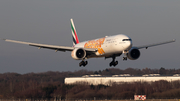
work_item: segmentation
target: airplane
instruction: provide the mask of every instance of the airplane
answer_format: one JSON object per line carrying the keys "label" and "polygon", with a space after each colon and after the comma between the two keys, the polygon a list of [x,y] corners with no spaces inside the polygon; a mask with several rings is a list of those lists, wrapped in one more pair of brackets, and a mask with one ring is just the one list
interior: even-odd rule
{"label": "airplane", "polygon": [[39,49],[43,48],[55,50],[56,52],[59,51],[63,51],[63,52],[67,51],[71,51],[71,57],[76,60],[82,60],[79,64],[80,67],[83,66],[85,67],[88,63],[87,59],[92,58],[105,57],[105,59],[108,58],[112,58],[112,60],[109,64],[110,67],[113,66],[115,67],[118,63],[119,62],[115,60],[116,58],[117,57],[123,54],[124,54],[123,59],[124,61],[128,59],[133,60],[135,60],[139,58],[140,57],[140,53],[139,49],[141,49],[159,45],[175,42],[175,39],[172,40],[159,43],[146,45],[142,46],[132,46],[132,40],[129,36],[122,34],[115,35],[111,36],[104,36],[106,37],[91,40],[82,42],[79,41],[75,27],[73,20],[74,19],[70,19],[71,24],[71,28],[73,41],[73,45],[72,47],[64,46],[51,45],[35,43],[19,41],[7,39],[2,39],[8,42],[10,42],[22,44],[26,44],[30,46],[38,47]]}

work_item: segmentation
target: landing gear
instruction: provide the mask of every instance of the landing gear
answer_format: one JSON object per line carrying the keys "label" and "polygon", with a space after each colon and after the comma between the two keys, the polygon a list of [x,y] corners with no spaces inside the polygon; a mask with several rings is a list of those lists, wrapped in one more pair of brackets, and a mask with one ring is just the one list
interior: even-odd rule
{"label": "landing gear", "polygon": [[123,57],[123,61],[127,61],[127,57]]}
{"label": "landing gear", "polygon": [[123,61],[127,61],[127,57],[128,51],[124,50],[126,51],[123,51],[124,54]]}
{"label": "landing gear", "polygon": [[112,66],[114,66],[115,67],[118,63],[118,61],[115,61],[115,56],[111,58],[113,59],[112,62],[109,63],[110,68]]}
{"label": "landing gear", "polygon": [[113,66],[115,67],[118,63],[118,61],[112,61],[109,65],[110,67]]}
{"label": "landing gear", "polygon": [[88,63],[88,61],[86,61],[82,60],[79,64],[80,67],[83,66],[85,67]]}

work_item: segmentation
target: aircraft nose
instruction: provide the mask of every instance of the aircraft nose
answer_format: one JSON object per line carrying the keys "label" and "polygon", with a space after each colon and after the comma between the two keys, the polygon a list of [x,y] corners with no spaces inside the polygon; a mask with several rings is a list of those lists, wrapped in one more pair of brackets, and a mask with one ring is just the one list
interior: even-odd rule
{"label": "aircraft nose", "polygon": [[132,41],[128,41],[126,44],[126,49],[130,50],[132,47]]}

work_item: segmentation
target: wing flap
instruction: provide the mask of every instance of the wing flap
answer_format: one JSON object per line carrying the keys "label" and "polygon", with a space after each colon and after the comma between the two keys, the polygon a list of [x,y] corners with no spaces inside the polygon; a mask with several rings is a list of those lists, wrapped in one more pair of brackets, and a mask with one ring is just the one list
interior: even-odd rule
{"label": "wing flap", "polygon": [[140,46],[134,46],[139,49],[146,48],[147,49],[149,47],[156,46],[164,44],[171,43],[177,41],[174,39],[172,40],[163,42],[152,44]]}
{"label": "wing flap", "polygon": [[53,45],[39,44],[28,44],[31,46],[42,48],[50,49],[58,51],[71,51],[75,48],[73,47],[58,46]]}

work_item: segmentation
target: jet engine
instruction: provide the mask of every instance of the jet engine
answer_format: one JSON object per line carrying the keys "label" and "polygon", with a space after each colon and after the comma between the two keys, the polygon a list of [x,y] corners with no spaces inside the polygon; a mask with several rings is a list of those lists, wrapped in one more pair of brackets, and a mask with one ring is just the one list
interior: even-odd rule
{"label": "jet engine", "polygon": [[133,60],[135,60],[139,58],[140,56],[140,51],[136,48],[131,48],[127,54],[128,59]]}
{"label": "jet engine", "polygon": [[71,53],[72,58],[77,60],[81,60],[81,59],[85,58],[86,54],[86,51],[84,49],[80,48],[75,48],[77,49],[74,49]]}

